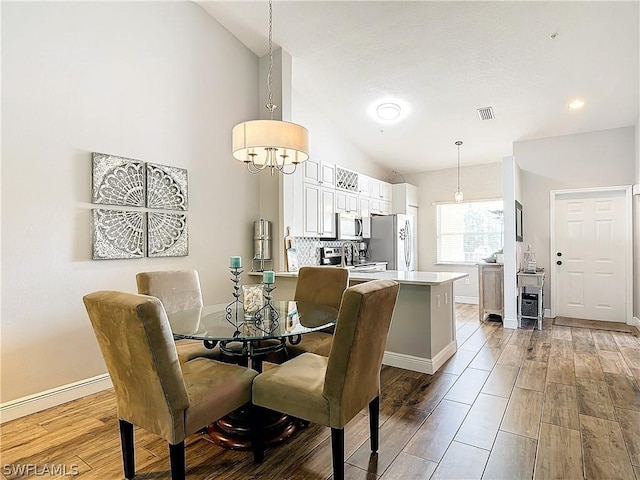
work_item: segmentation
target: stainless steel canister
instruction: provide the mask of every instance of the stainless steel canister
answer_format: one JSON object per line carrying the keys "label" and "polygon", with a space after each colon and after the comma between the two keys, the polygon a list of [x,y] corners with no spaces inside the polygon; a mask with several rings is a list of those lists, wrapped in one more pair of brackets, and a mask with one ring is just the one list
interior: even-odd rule
{"label": "stainless steel canister", "polygon": [[259,260],[271,260],[272,256],[271,243],[271,222],[267,220],[261,219],[254,222],[254,259]]}

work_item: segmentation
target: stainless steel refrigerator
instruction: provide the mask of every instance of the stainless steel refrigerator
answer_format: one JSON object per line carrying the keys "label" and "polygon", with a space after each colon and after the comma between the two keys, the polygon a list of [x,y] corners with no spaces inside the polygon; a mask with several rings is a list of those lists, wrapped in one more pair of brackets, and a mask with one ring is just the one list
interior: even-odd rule
{"label": "stainless steel refrigerator", "polygon": [[371,237],[369,241],[369,252],[371,261],[387,262],[387,270],[414,271],[417,259],[416,249],[417,239],[414,227],[415,223],[412,215],[394,214],[393,215],[371,216]]}

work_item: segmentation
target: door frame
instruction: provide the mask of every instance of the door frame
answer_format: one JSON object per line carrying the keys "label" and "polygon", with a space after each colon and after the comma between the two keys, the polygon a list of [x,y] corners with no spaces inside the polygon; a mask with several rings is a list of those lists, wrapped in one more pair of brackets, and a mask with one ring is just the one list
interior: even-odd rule
{"label": "door frame", "polygon": [[551,317],[555,318],[556,314],[557,284],[554,277],[554,252],[556,251],[555,244],[555,224],[556,218],[555,207],[555,203],[558,198],[564,195],[590,193],[596,194],[601,193],[625,193],[625,224],[626,230],[625,253],[626,258],[625,279],[626,288],[625,289],[625,310],[626,324],[633,325],[633,240],[632,203],[632,185],[617,186],[588,188],[555,190],[550,190],[550,227],[549,276],[551,284],[551,301],[550,306],[551,312]]}

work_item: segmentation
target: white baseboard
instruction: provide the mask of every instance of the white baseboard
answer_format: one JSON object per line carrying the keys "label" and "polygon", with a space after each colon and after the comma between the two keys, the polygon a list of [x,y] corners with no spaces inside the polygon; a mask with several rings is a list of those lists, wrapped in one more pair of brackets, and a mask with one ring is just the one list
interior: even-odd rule
{"label": "white baseboard", "polygon": [[551,318],[551,310],[549,309],[544,309],[544,310],[543,314],[544,318]]}
{"label": "white baseboard", "polygon": [[382,363],[386,365],[432,375],[457,351],[456,342],[453,341],[431,359],[393,352],[385,351]]}
{"label": "white baseboard", "polygon": [[113,386],[109,374],[104,374],[76,382],[0,404],[0,423],[2,423],[50,408],[92,394],[111,388]]}
{"label": "white baseboard", "polygon": [[479,304],[479,299],[478,297],[464,296],[455,296],[455,302],[457,303],[470,304]]}
{"label": "white baseboard", "polygon": [[513,329],[517,329],[518,327],[518,323],[517,319],[513,319],[505,318],[503,320],[503,328]]}
{"label": "white baseboard", "polygon": [[630,324],[640,329],[640,318],[636,317],[632,317],[631,322]]}

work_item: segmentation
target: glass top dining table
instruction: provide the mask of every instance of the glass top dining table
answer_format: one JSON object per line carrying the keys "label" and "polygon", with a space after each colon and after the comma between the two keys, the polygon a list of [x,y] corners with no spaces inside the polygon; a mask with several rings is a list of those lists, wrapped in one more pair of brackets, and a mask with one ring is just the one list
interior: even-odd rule
{"label": "glass top dining table", "polygon": [[168,318],[174,338],[201,340],[207,348],[213,348],[219,344],[221,352],[229,356],[250,358],[255,362],[258,357],[284,349],[287,341],[295,345],[301,341],[302,335],[331,327],[336,324],[338,312],[335,308],[303,301],[277,301],[267,305],[257,312],[249,314],[244,311],[241,303],[207,305],[203,307],[169,314]]}

